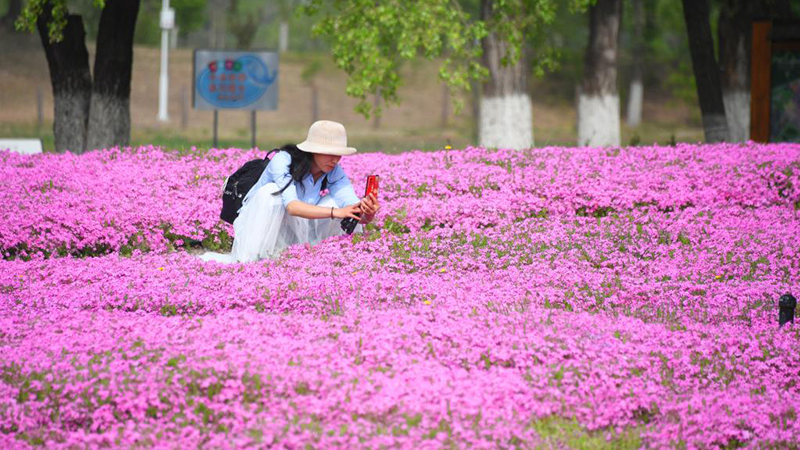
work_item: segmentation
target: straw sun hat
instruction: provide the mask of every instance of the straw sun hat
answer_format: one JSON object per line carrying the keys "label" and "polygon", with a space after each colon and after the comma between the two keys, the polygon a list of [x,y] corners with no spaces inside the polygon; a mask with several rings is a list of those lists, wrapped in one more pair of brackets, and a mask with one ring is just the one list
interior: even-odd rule
{"label": "straw sun hat", "polygon": [[345,129],[343,125],[336,122],[324,120],[320,120],[313,123],[309,129],[307,139],[296,146],[306,152],[341,156],[356,154],[356,149],[351,147],[347,147],[347,138]]}

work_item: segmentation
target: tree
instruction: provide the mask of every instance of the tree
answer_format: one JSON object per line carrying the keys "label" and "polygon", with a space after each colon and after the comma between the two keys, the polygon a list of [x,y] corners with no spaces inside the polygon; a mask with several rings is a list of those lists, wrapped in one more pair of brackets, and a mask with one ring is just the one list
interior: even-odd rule
{"label": "tree", "polygon": [[54,99],[54,130],[56,151],[71,151],[81,153],[88,149],[101,148],[128,144],[130,136],[130,85],[133,55],[133,35],[139,8],[139,0],[115,0],[107,5],[101,0],[95,0],[95,6],[102,8],[97,44],[93,80],[89,70],[89,61],[85,41],[86,33],[81,16],[70,14],[65,0],[31,0],[26,5],[17,23],[17,28],[32,31],[37,30],[43,45],[50,73]]}
{"label": "tree", "polygon": [[729,138],[729,134],[722,94],[719,73],[709,19],[710,13],[709,0],[682,0],[684,13],[689,41],[689,46],[704,130],[705,141],[709,143],[727,141]]}
{"label": "tree", "polygon": [[729,139],[733,142],[743,142],[749,138],[750,109],[750,47],[752,46],[751,13],[749,5],[753,2],[725,1],[721,5],[718,24],[719,64],[721,71],[721,86],[727,124],[729,131]]}
{"label": "tree", "polygon": [[46,3],[38,13],[35,21],[44,49],[49,69],[54,100],[54,127],[55,149],[59,153],[70,149],[75,153],[82,153],[86,148],[86,142],[91,94],[91,79],[88,52],[85,45],[85,30],[80,16],[68,14],[62,10],[60,35],[50,36],[49,25],[56,23],[53,16],[53,5]]}
{"label": "tree", "polygon": [[[483,64],[489,71],[490,77],[484,82],[479,108],[478,133],[480,145],[488,147],[502,147],[519,149],[534,146],[532,106],[527,86],[529,72],[523,51],[517,56],[511,55],[513,43],[503,37],[503,33],[490,32],[482,39]],[[496,21],[504,19],[502,11],[498,11],[493,0],[481,0],[481,20],[492,28],[497,28]]]}
{"label": "tree", "polygon": [[241,49],[249,49],[261,23],[261,17],[263,14],[263,8],[259,8],[257,11],[250,11],[242,10],[238,0],[230,0],[229,7],[227,14],[227,22],[228,28],[236,41],[236,48]]}
{"label": "tree", "polygon": [[617,87],[617,62],[619,50],[619,32],[622,9],[622,0],[597,0],[596,4],[590,8],[589,16],[590,26],[590,34],[585,57],[584,74],[578,98],[578,145],[599,146],[620,146],[620,105]]}
{"label": "tree", "polygon": [[[422,57],[431,59],[443,57],[440,77],[452,91],[469,92],[474,81],[483,82],[478,118],[479,140],[481,145],[492,147],[525,148],[533,145],[533,127],[530,96],[526,81],[531,68],[539,71],[553,62],[552,48],[529,49],[525,44],[529,36],[540,34],[543,27],[554,21],[559,0],[481,0],[476,14],[470,14],[462,4],[453,0],[388,0],[377,3],[369,0],[334,0],[324,5],[322,0],[313,0],[305,9],[307,13],[324,15],[315,26],[315,34],[329,39],[335,63],[349,75],[347,93],[360,100],[356,110],[366,115],[379,114],[366,98],[379,92],[385,104],[398,103],[397,89],[401,83],[400,68],[402,61]],[[590,0],[569,0],[570,7],[575,10],[585,9]],[[463,105],[457,96],[453,96],[457,112]]]}
{"label": "tree", "polygon": [[0,26],[6,26],[10,28],[13,26],[14,22],[20,14],[22,10],[22,0],[9,0],[6,15],[0,18]]}
{"label": "tree", "polygon": [[771,18],[788,18],[792,16],[791,6],[788,0],[721,0],[718,24],[719,61],[722,95],[731,142],[743,142],[749,140],[750,118],[750,81],[752,38],[752,20]]}
{"label": "tree", "polygon": [[210,31],[210,41],[209,43],[212,48],[226,48],[227,41],[226,37],[227,11],[230,11],[229,4],[229,0],[209,0],[208,5],[208,13],[210,17],[209,21]]}
{"label": "tree", "polygon": [[316,78],[322,69],[322,65],[319,60],[313,59],[304,69],[301,75],[301,77],[305,85],[311,89],[311,103],[310,107],[311,111],[311,123],[316,122],[319,118],[319,111],[318,88],[316,81]]}
{"label": "tree", "polygon": [[175,11],[175,21],[178,26],[181,37],[187,36],[190,32],[201,29],[205,23],[206,17],[205,13],[206,3],[204,0],[170,0],[170,5]]}
{"label": "tree", "polygon": [[633,73],[628,96],[627,117],[627,124],[632,127],[637,127],[641,124],[642,116],[644,89],[644,77],[645,41],[645,25],[647,14],[646,15],[644,0],[633,0],[633,20],[634,24],[633,39]]}
{"label": "tree", "polygon": [[128,145],[130,138],[130,98],[133,57],[133,42],[135,26],[139,8],[139,0],[111,0],[104,6],[100,20],[96,50],[87,135],[88,149],[99,149],[120,145]]}
{"label": "tree", "polygon": [[279,26],[278,47],[279,53],[284,53],[288,50],[289,44],[289,21],[296,7],[294,0],[278,0],[278,12]]}

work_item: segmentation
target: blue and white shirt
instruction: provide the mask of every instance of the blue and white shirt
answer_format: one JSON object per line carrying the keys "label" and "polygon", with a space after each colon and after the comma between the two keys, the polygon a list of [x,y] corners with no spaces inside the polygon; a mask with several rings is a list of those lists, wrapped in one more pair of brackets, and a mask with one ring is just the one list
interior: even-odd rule
{"label": "blue and white shirt", "polygon": [[[243,201],[243,205],[256,193],[258,189],[270,183],[275,183],[280,190],[291,181],[289,185],[281,194],[284,207],[293,201],[298,200],[315,206],[321,199],[320,193],[322,182],[326,175],[320,176],[316,182],[310,173],[300,182],[293,181],[289,170],[291,160],[291,156],[288,152],[280,151],[273,157],[257,182],[249,191]],[[344,207],[357,203],[361,200],[356,195],[349,178],[338,163],[334,169],[327,173],[327,189],[339,206]]]}

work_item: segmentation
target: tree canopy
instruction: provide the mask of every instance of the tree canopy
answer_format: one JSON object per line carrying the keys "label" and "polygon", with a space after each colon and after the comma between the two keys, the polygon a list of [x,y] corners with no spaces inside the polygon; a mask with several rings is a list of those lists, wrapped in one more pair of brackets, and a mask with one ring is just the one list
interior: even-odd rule
{"label": "tree canopy", "polygon": [[[50,3],[52,5],[51,18],[47,23],[49,39],[53,42],[60,42],[63,38],[63,31],[67,24],[67,17],[68,13],[67,4],[67,0],[29,0],[25,5],[20,16],[17,20],[16,25],[17,29],[31,32],[35,32],[37,20],[42,13],[46,4]],[[92,0],[92,3],[96,8],[101,9],[105,7],[105,0]]]}
{"label": "tree canopy", "polygon": [[[472,82],[485,79],[489,72],[481,63],[481,40],[491,32],[506,44],[503,64],[514,64],[520,60],[526,41],[541,34],[542,27],[553,22],[563,0],[493,0],[491,5],[493,14],[487,19],[477,16],[476,2],[460,2],[452,0],[386,0],[377,4],[370,0],[313,0],[303,8],[307,14],[322,16],[314,28],[314,35],[323,37],[329,42],[335,64],[349,75],[347,93],[360,100],[356,110],[367,116],[375,112],[366,96],[378,92],[386,102],[395,103],[399,101],[397,91],[402,82],[400,71],[401,63],[420,57],[429,59],[443,58],[438,75],[452,90],[470,91]],[[537,70],[553,65],[555,48],[542,41],[542,46],[536,49],[531,62]],[[594,0],[566,0],[567,7],[574,12],[585,9]],[[456,100],[456,109],[462,105]]]}

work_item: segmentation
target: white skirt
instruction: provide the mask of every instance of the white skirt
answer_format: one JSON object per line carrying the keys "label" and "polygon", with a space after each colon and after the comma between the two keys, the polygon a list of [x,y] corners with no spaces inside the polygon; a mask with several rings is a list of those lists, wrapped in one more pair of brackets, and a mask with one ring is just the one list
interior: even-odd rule
{"label": "white skirt", "polygon": [[[233,224],[234,230],[234,239],[231,254],[207,252],[199,257],[205,261],[211,260],[224,263],[249,262],[267,258],[276,258],[286,248],[295,244],[306,244],[315,245],[328,237],[346,234],[341,227],[341,219],[308,219],[292,216],[286,212],[280,195],[272,195],[281,189],[273,182],[261,187],[242,207]],[[323,198],[317,205],[323,207],[340,207],[330,195]],[[356,232],[362,232],[360,223],[356,228]]]}

